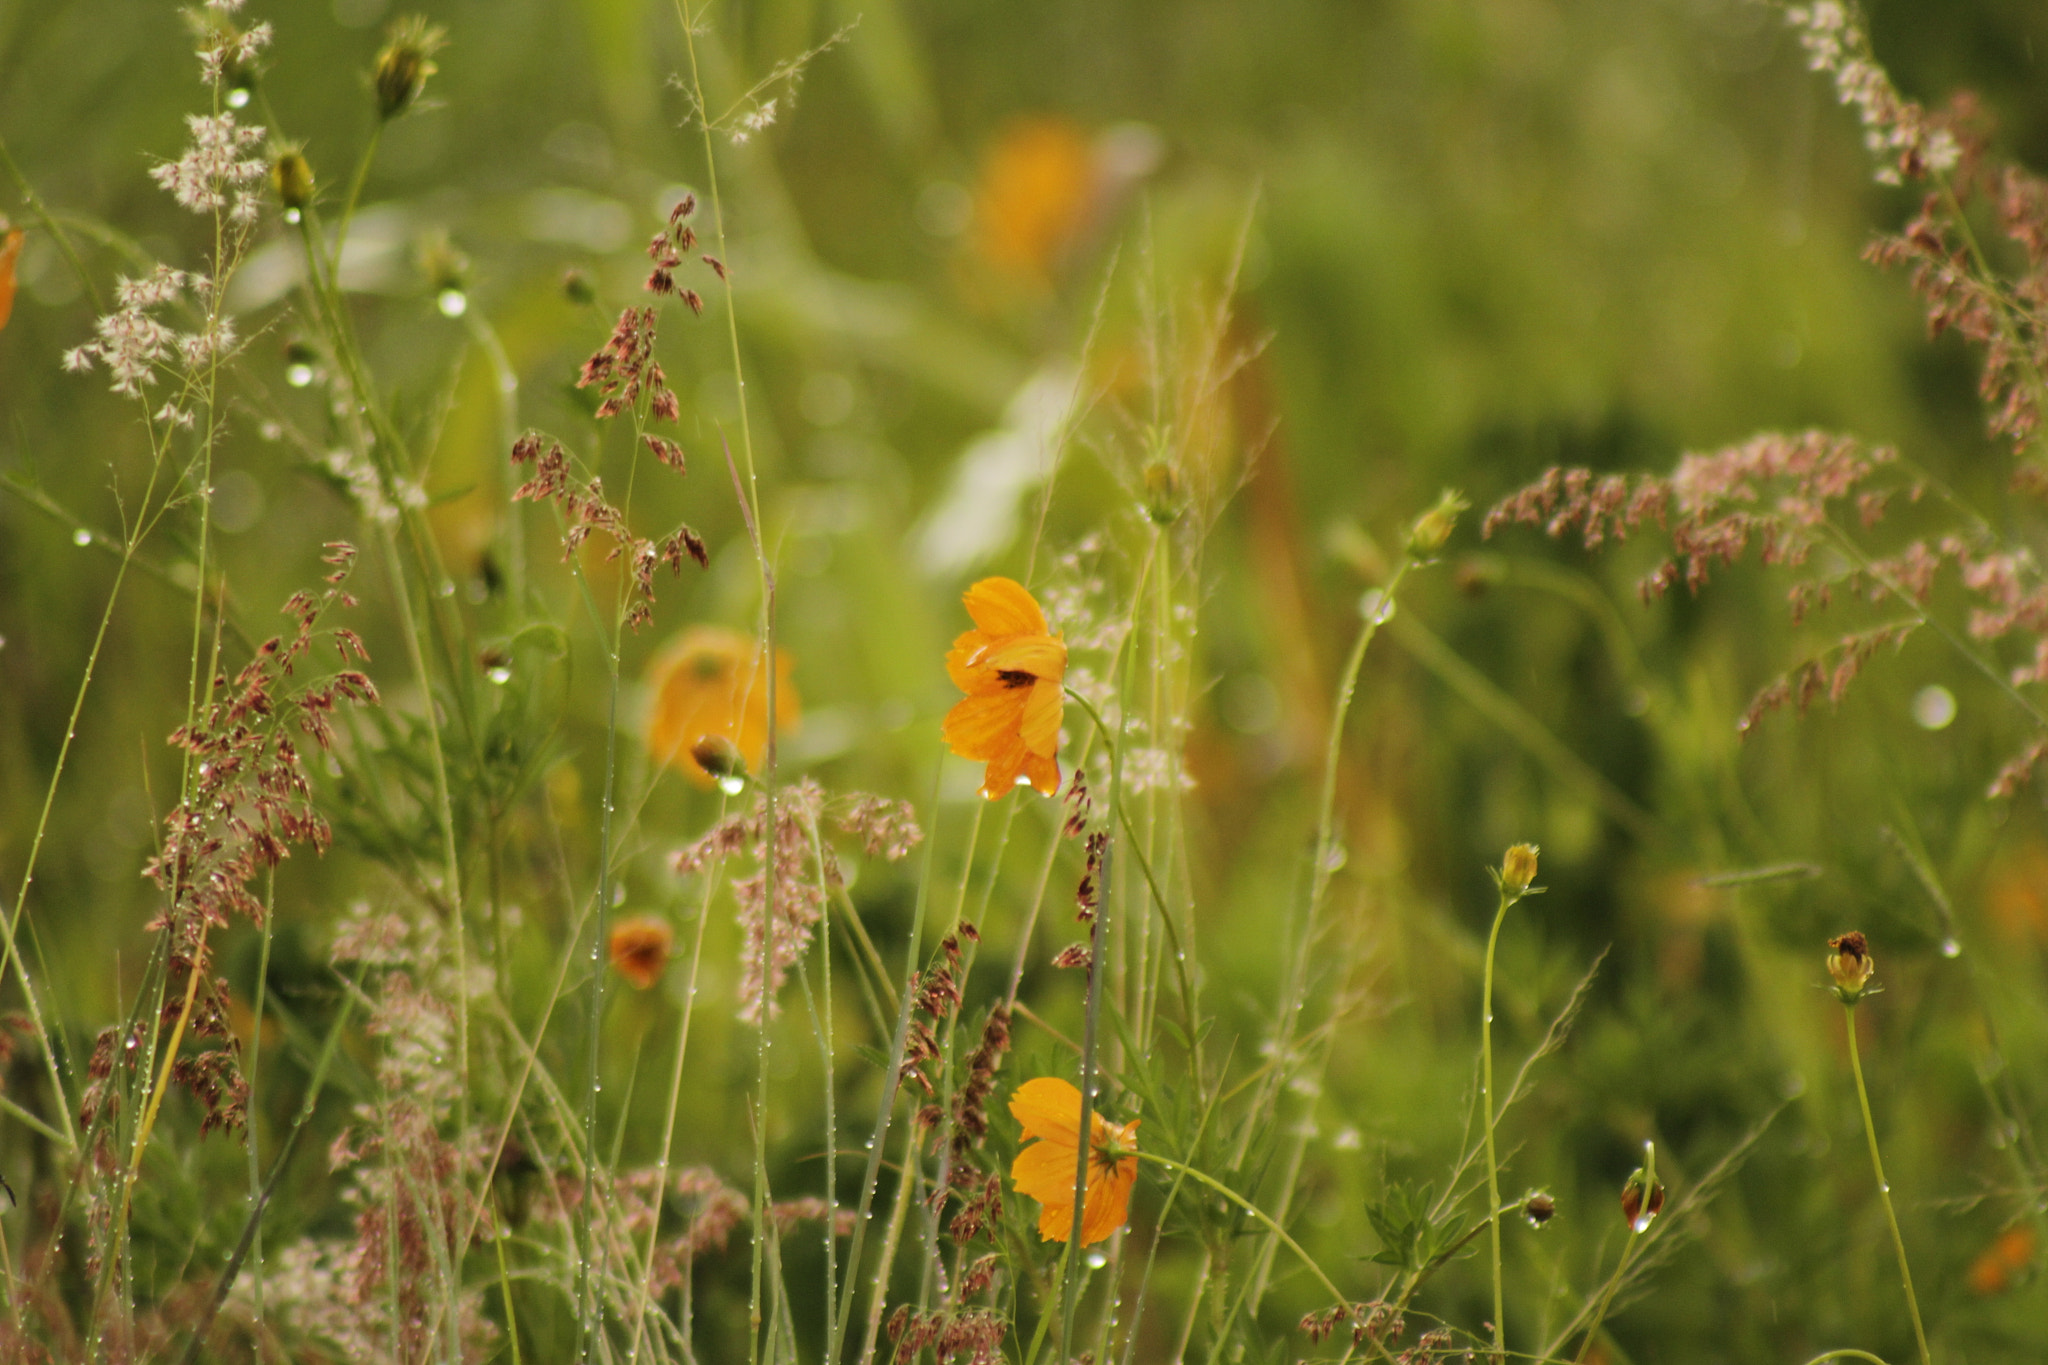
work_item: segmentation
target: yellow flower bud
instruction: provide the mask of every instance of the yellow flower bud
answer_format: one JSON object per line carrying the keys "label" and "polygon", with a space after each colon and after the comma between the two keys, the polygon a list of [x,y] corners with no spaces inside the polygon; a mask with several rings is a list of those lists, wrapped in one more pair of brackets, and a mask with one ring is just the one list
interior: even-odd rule
{"label": "yellow flower bud", "polygon": [[1827,959],[1828,971],[1834,982],[1836,993],[1845,1005],[1854,1005],[1867,991],[1869,982],[1874,972],[1874,959],[1869,952],[1866,936],[1859,931],[1852,931],[1829,940],[1830,953]]}
{"label": "yellow flower bud", "polygon": [[1178,519],[1184,507],[1181,478],[1172,465],[1163,459],[1147,464],[1143,472],[1144,488],[1144,509],[1149,519],[1160,526],[1170,525]]}
{"label": "yellow flower bud", "polygon": [[1532,844],[1518,844],[1507,850],[1499,873],[1502,889],[1511,896],[1520,896],[1528,891],[1537,874],[1539,847]]}
{"label": "yellow flower bud", "polygon": [[373,74],[373,82],[380,118],[388,121],[411,106],[423,91],[426,81],[438,68],[431,58],[446,42],[446,32],[441,26],[429,24],[422,16],[411,16],[394,23],[385,46],[377,56]]}
{"label": "yellow flower bud", "polygon": [[287,148],[277,155],[271,166],[271,181],[284,208],[295,210],[305,208],[313,198],[315,182],[309,162],[298,148]]}
{"label": "yellow flower bud", "polygon": [[1470,506],[1460,494],[1452,490],[1445,490],[1437,504],[1413,523],[1408,536],[1408,552],[1416,558],[1427,558],[1441,550],[1455,529],[1459,515]]}

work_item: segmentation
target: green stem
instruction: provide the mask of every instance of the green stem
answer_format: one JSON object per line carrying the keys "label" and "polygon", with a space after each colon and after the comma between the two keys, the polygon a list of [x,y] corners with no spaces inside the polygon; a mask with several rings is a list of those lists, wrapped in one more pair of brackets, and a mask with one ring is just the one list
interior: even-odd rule
{"label": "green stem", "polygon": [[1346,1303],[1350,1300],[1279,1222],[1257,1206],[1213,1177],[1191,1166],[1157,1154],[1138,1152],[1137,1156],[1142,1160],[1154,1163],[1191,1178],[1235,1205],[1261,1223],[1288,1249],[1317,1280],[1334,1303]]}
{"label": "green stem", "polygon": [[1493,1295],[1492,1339],[1494,1360],[1505,1360],[1504,1305],[1500,1224],[1500,1201],[1495,1133],[1496,1119],[1493,1077],[1493,1054],[1491,1038],[1493,983],[1498,935],[1510,908],[1519,900],[1503,886],[1488,940],[1484,965],[1482,1009],[1482,1099],[1488,1180],[1490,1248]]}
{"label": "green stem", "polygon": [[1100,713],[1078,694],[1069,692],[1092,720],[1111,758],[1107,822],[1111,837],[1105,841],[1097,874],[1098,898],[1090,924],[1090,953],[1080,1075],[1081,1105],[1077,1128],[1076,1175],[1062,1293],[1063,1305],[1059,1361],[1071,1360],[1070,1347],[1079,1298],[1087,1177],[1091,1157],[1099,1029],[1114,884],[1115,831],[1121,811],[1122,746],[1116,744]]}
{"label": "green stem", "polygon": [[1921,1365],[1931,1365],[1931,1358],[1902,1237],[1882,1164],[1860,1059],[1855,1026],[1854,1005],[1844,1002],[1845,1020],[1849,1054],[1864,1128],[1879,1196],[1886,1215],[1916,1340]]}

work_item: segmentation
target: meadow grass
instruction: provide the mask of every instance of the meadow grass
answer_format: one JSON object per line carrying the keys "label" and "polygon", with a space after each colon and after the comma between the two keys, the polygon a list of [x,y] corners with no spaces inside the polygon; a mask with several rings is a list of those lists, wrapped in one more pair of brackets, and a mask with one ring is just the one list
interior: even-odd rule
{"label": "meadow grass", "polygon": [[[1865,134],[1881,180],[1924,190],[1917,218],[1870,253],[1908,271],[1934,322],[1978,346],[1988,427],[2014,471],[1992,512],[1882,443],[1806,430],[1684,456],[1669,473],[1553,467],[1472,525],[1458,491],[1337,524],[1329,548],[1355,609],[1286,664],[1308,682],[1247,733],[1294,734],[1291,782],[1261,789],[1274,814],[1228,829],[1199,787],[1250,771],[1216,736],[1228,639],[1262,614],[1285,636],[1297,542],[1263,533],[1277,432],[1260,406],[1266,338],[1239,315],[1260,207],[1247,201],[1215,273],[1176,279],[1138,212],[1062,344],[912,532],[862,533],[859,512],[794,475],[763,390],[749,276],[789,266],[738,224],[771,204],[749,150],[858,28],[776,54],[753,79],[718,15],[679,0],[665,20],[688,137],[645,239],[561,280],[550,339],[509,344],[479,285],[493,266],[426,234],[402,305],[361,285],[380,166],[461,48],[424,18],[393,21],[366,75],[358,150],[336,190],[313,159],[339,136],[290,126],[263,76],[277,33],[233,0],[194,10],[201,78],[183,152],[148,174],[189,215],[189,272],[112,225],[54,208],[9,155],[24,226],[75,272],[97,329],[61,363],[106,379],[129,416],[101,506],[81,509],[10,471],[7,496],[110,567],[8,860],[16,883],[0,921],[7,1176],[0,1356],[27,1361],[139,1360],[1148,1362],[1713,1359],[1724,1346],[1789,1359],[2019,1359],[2044,1343],[2036,1279],[2044,1177],[2028,1071],[2048,1037],[2018,932],[1949,883],[2022,880],[1980,828],[1925,830],[1927,801],[1864,799],[1914,908],[1799,846],[1834,769],[1730,755],[1777,712],[1839,707],[1922,640],[2001,708],[1949,784],[2012,827],[2048,741],[2048,589],[2035,558],[2048,188],[1994,156],[1965,109],[1934,114],[1895,89],[1855,12],[1821,0],[1786,17]],[[102,855],[65,795],[84,781],[76,737],[128,680],[110,664],[145,580],[178,610],[149,640],[174,761],[148,753],[152,915],[115,936],[99,994],[68,990],[41,864]],[[1439,745],[1392,679],[1436,678],[1487,727],[1445,770],[1518,762],[1539,788],[1492,849],[1493,914],[1477,876],[1436,889],[1411,872],[1385,796],[1400,758]],[[1786,579],[1793,626],[1823,620],[1743,708],[1678,628],[1646,649],[1625,605],[1521,526],[1613,546],[1653,607],[1701,614],[1746,573]],[[1453,637],[1450,589],[1535,603],[1505,634],[1627,690],[1626,714],[1663,759],[1655,781],[1620,780]],[[232,449],[250,433],[301,469],[320,501],[271,566],[226,555]],[[1097,188],[1143,159],[1133,139],[1090,152],[1040,128],[1010,149],[1029,188],[1092,154]],[[1022,190],[987,251],[1052,270]],[[437,314],[452,342],[439,367],[406,364],[402,334]],[[455,428],[484,433],[488,467],[451,467]],[[1746,1297],[1725,1335],[1703,1325],[1722,1292]],[[1749,590],[1745,644],[1778,608]],[[1458,847],[1501,812],[1465,809]],[[1831,980],[1840,1021],[1808,1007]]]}

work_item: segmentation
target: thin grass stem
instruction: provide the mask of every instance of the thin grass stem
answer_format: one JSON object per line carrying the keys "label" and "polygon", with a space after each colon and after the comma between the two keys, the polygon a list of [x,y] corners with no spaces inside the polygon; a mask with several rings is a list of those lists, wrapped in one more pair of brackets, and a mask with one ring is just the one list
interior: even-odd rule
{"label": "thin grass stem", "polygon": [[1860,1059],[1853,1002],[1844,1001],[1844,1013],[1848,1050],[1865,1134],[1880,1201],[1883,1207],[1897,1261],[1901,1282],[1915,1335],[1921,1365],[1931,1365],[1931,1356],[1912,1279],[1906,1251],[1883,1167]]}

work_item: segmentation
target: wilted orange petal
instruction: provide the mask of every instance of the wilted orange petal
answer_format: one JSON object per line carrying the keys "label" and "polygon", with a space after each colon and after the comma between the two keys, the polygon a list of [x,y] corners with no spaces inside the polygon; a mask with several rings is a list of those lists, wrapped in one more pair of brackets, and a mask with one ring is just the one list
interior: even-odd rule
{"label": "wilted orange petal", "polygon": [[1007,577],[993,577],[978,581],[965,592],[963,600],[976,626],[991,636],[1046,635],[1048,631],[1046,620],[1037,602],[1022,585]]}

